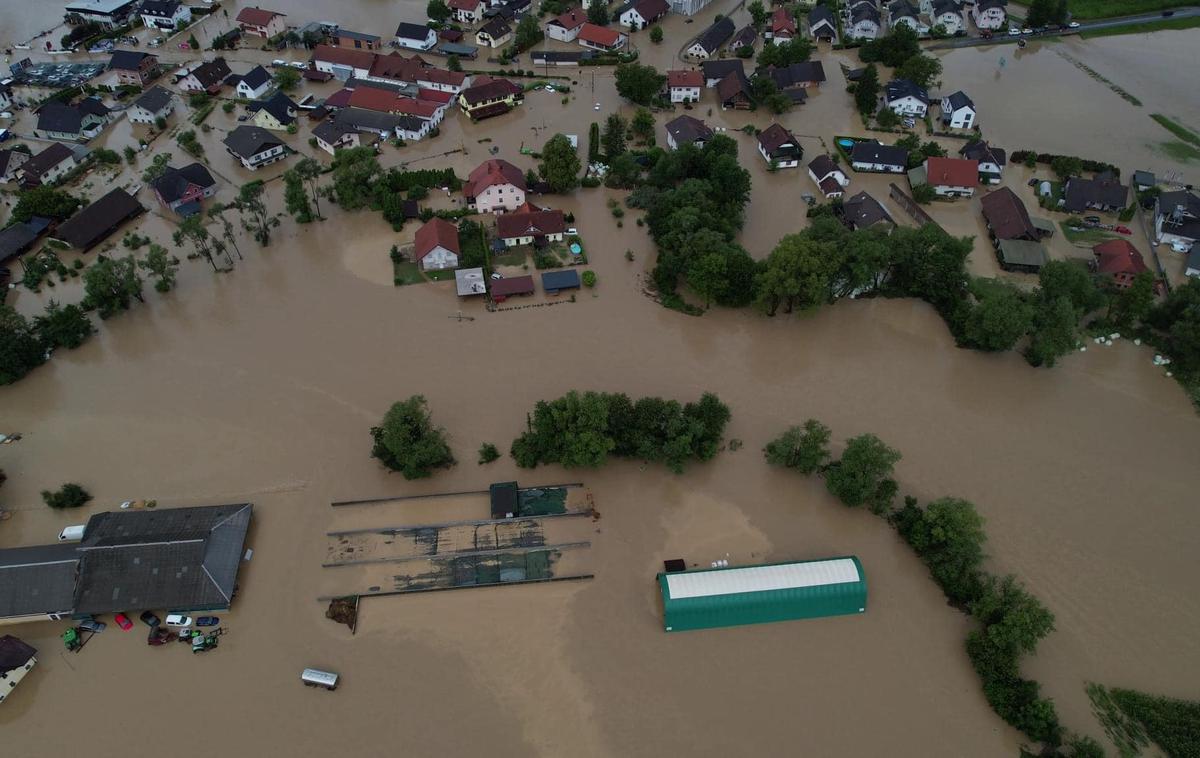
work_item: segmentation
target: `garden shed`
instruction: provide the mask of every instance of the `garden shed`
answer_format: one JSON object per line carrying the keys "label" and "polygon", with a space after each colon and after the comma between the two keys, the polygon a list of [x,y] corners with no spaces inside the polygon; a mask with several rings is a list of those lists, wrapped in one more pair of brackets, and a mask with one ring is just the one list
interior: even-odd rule
{"label": "garden shed", "polygon": [[567,268],[542,273],[542,288],[549,295],[553,295],[563,290],[576,289],[580,288],[580,278],[578,272],[572,268]]}
{"label": "garden shed", "polygon": [[865,612],[868,586],[858,557],[848,556],[827,559],[781,563],[758,566],[707,569],[677,573],[660,573],[657,577],[663,601],[665,631],[681,631],[853,614]]}

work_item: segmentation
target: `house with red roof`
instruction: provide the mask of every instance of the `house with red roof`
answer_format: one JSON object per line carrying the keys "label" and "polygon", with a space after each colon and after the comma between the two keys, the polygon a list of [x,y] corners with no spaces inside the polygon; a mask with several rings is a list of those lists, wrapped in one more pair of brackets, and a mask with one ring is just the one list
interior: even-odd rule
{"label": "house with red roof", "polygon": [[937,196],[949,198],[972,197],[979,181],[979,161],[959,158],[929,157],[924,164],[925,182],[932,186]]}
{"label": "house with red roof", "polygon": [[434,217],[427,222],[417,231],[414,241],[414,258],[424,271],[452,269],[457,267],[460,253],[458,230],[452,223],[442,218]]}
{"label": "house with red roof", "polygon": [[541,246],[551,242],[559,242],[563,240],[566,227],[565,216],[561,210],[538,210],[507,214],[497,218],[497,234],[507,247],[532,244]]}
{"label": "house with red roof", "polygon": [[769,33],[764,36],[771,44],[777,44],[789,41],[796,36],[797,30],[796,23],[790,12],[784,7],[779,7],[773,12]]}
{"label": "house with red roof", "polygon": [[470,24],[479,23],[483,18],[485,7],[483,0],[449,0],[447,4],[451,10],[454,20],[462,24]]}
{"label": "house with red roof", "polygon": [[1112,239],[1093,246],[1093,253],[1095,260],[1095,270],[1100,274],[1110,278],[1116,287],[1123,289],[1129,287],[1134,279],[1139,273],[1149,270],[1140,252],[1126,239]]}
{"label": "house with red roof", "polygon": [[544,29],[546,36],[553,39],[565,42],[575,42],[581,28],[587,21],[586,11],[579,7],[574,7],[547,22]]}
{"label": "house with red roof", "polygon": [[698,70],[668,70],[667,75],[671,103],[696,103],[700,98],[700,90],[704,87],[705,83],[703,72]]}
{"label": "house with red roof", "polygon": [[316,70],[330,74],[341,82],[353,78],[361,79],[367,77],[378,56],[373,52],[366,50],[357,50],[322,44],[316,47],[311,58],[311,64]]}
{"label": "house with red roof", "polygon": [[241,10],[236,18],[237,23],[244,34],[259,36],[265,39],[274,37],[286,31],[286,14],[281,13],[256,7],[248,7]]}
{"label": "house with red roof", "polygon": [[603,51],[615,51],[624,47],[629,38],[616,30],[590,23],[584,23],[580,29],[577,38],[578,43],[583,47]]}
{"label": "house with red roof", "polygon": [[464,184],[463,189],[468,205],[480,213],[513,211],[525,204],[526,185],[523,172],[512,164],[501,159],[489,159],[472,171]]}

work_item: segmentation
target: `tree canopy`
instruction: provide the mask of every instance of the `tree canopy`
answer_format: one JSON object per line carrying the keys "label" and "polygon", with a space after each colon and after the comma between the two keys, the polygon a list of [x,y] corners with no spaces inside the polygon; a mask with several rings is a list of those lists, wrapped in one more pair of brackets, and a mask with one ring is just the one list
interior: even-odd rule
{"label": "tree canopy", "polygon": [[[617,91],[619,95],[634,103],[641,105],[649,105],[652,99],[661,92],[666,82],[666,76],[660,73],[657,68],[647,65],[642,65],[635,63],[623,63],[616,66],[615,78]],[[601,3],[593,3],[591,7],[595,7]]]}
{"label": "tree canopy", "polygon": [[82,200],[62,190],[56,189],[48,185],[41,185],[34,188],[22,191],[18,194],[17,203],[12,212],[12,221],[25,222],[36,216],[59,220],[65,220],[75,213],[83,204]]}
{"label": "tree canopy", "polygon": [[542,177],[550,186],[551,191],[558,193],[568,192],[578,186],[580,180],[579,176],[582,166],[576,150],[564,134],[555,134],[543,148],[539,171]]}
{"label": "tree canopy", "polygon": [[433,426],[425,398],[415,394],[404,401],[394,403],[384,416],[379,426],[371,428],[370,432],[374,443],[371,455],[382,462],[386,467],[399,472],[408,480],[430,477],[435,469],[448,468],[454,465],[455,460],[446,441],[444,430]]}

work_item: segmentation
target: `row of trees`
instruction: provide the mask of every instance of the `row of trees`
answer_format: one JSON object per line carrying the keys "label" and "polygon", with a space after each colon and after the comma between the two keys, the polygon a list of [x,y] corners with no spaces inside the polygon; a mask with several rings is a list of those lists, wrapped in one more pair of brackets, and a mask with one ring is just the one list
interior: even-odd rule
{"label": "row of trees", "polygon": [[1054,616],[1012,576],[996,577],[983,570],[985,535],[983,520],[971,502],[953,496],[935,500],[920,508],[915,498],[907,497],[902,508],[893,508],[898,489],[892,474],[902,455],[870,433],[849,439],[840,458],[834,461],[829,446],[831,430],[814,418],[789,429],[768,444],[763,452],[769,464],[824,477],[828,491],[849,507],[867,506],[890,523],[920,557],[949,600],[980,623],[968,636],[966,647],[990,704],[1002,718],[1034,740],[1056,750],[1066,742],[1067,749],[1055,755],[1094,756],[1097,745],[1088,738],[1068,737],[1061,726],[1052,700],[1041,697],[1038,683],[1020,677],[1019,663],[1054,627]]}
{"label": "row of trees", "polygon": [[934,84],[942,72],[941,62],[936,58],[922,53],[917,32],[905,24],[894,26],[888,34],[864,44],[859,50],[860,58],[864,63],[878,63],[895,69],[895,78],[906,79],[922,87],[928,87]]}

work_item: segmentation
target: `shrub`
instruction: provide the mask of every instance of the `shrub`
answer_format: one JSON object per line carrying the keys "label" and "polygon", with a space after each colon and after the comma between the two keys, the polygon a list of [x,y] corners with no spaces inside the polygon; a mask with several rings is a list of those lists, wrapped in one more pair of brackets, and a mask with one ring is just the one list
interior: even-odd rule
{"label": "shrub", "polygon": [[430,477],[434,469],[452,467],[455,461],[446,441],[444,430],[432,425],[425,398],[419,395],[414,395],[404,401],[393,404],[377,427],[370,430],[374,443],[371,455],[379,460],[389,468],[401,472],[407,480]]}
{"label": "shrub", "polygon": [[43,499],[48,506],[58,509],[73,508],[80,507],[93,498],[83,487],[74,483],[67,483],[62,485],[58,491],[54,492],[44,490],[41,494]]}
{"label": "shrub", "polygon": [[478,462],[480,466],[494,461],[500,457],[500,453],[497,447],[491,443],[482,443],[478,452]]}
{"label": "shrub", "polygon": [[597,276],[594,271],[588,270],[583,272],[581,277],[582,283],[585,287],[591,288],[595,286],[597,280]]}
{"label": "shrub", "polygon": [[802,427],[791,427],[776,439],[768,443],[764,450],[767,462],[772,465],[795,469],[805,474],[813,474],[823,469],[830,457],[828,446],[831,433],[829,428],[814,419],[808,419]]}
{"label": "shrub", "polygon": [[826,474],[826,483],[828,490],[845,504],[853,507],[870,503],[874,506],[879,497],[886,494],[894,465],[901,457],[900,453],[886,445],[874,435],[864,434],[849,440],[840,460],[830,466]]}

